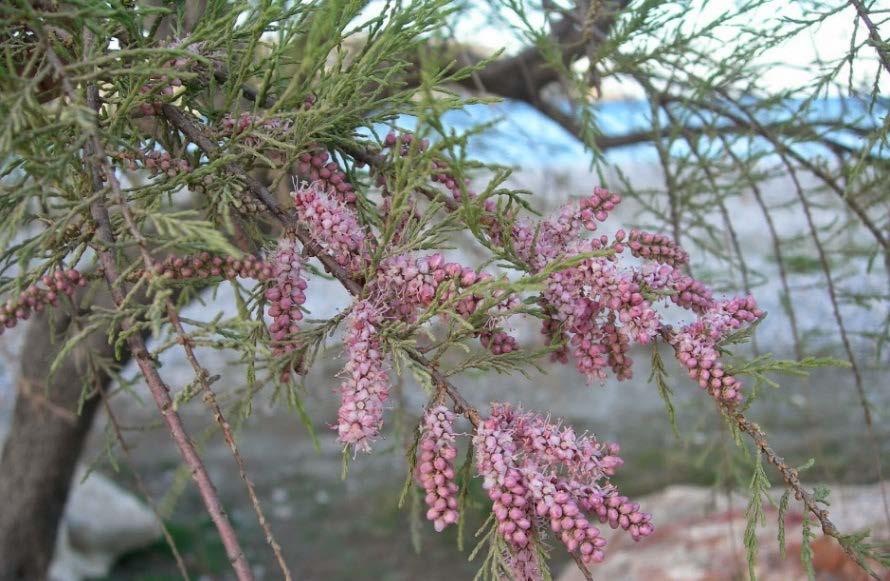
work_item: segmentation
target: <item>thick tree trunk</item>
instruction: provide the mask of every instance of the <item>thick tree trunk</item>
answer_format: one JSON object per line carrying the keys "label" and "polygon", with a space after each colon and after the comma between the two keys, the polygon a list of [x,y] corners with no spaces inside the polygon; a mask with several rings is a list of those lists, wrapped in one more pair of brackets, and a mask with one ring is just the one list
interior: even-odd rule
{"label": "thick tree trunk", "polygon": [[[94,357],[109,359],[114,355],[105,332],[99,331],[86,338],[70,353],[47,384],[47,376],[50,366],[67,338],[78,331],[71,326],[73,309],[70,303],[49,313],[43,312],[30,323],[21,353],[21,369],[17,384],[17,395],[10,429],[0,461],[0,581],[45,580],[54,549],[58,527],[68,496],[73,474],[100,402],[98,396],[87,400],[78,414],[78,406],[84,386],[90,379],[86,354],[91,351]],[[106,307],[112,305],[106,293],[92,297]],[[112,379],[99,371],[99,380],[105,388]]]}

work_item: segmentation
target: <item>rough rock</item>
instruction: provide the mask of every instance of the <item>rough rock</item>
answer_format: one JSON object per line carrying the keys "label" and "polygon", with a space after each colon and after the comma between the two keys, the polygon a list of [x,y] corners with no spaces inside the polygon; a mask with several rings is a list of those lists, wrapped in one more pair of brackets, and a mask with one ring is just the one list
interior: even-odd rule
{"label": "rough rock", "polygon": [[[743,538],[745,533],[748,498],[740,494],[718,494],[713,489],[687,486],[672,486],[658,493],[638,499],[644,510],[652,512],[657,528],[652,536],[635,544],[625,533],[604,528],[608,543],[605,561],[591,569],[594,578],[601,580],[644,581],[733,581],[747,578],[747,559]],[[755,566],[758,579],[762,581],[792,581],[808,579],[801,560],[803,512],[793,500],[785,516],[786,548],[785,558],[781,558],[778,540],[778,510],[770,503],[764,503],[765,524],[757,528],[758,556]],[[871,529],[874,539],[890,540],[890,529],[883,510],[880,484],[864,486],[831,486],[831,519],[843,533]],[[817,538],[812,544],[815,575],[819,581],[865,581],[869,579],[831,538],[822,536],[820,528],[814,524],[812,529]],[[558,581],[584,581],[582,573],[573,565],[566,568]],[[890,572],[872,563],[880,579],[890,580]],[[778,503],[783,491],[775,489],[770,495]]]}
{"label": "rough rock", "polygon": [[95,472],[83,481],[84,470],[80,469],[76,477],[60,528],[55,555],[50,571],[50,580],[55,581],[79,581],[83,579],[107,576],[115,560],[122,554],[149,545],[161,537],[161,530],[153,512],[138,499],[101,474]]}

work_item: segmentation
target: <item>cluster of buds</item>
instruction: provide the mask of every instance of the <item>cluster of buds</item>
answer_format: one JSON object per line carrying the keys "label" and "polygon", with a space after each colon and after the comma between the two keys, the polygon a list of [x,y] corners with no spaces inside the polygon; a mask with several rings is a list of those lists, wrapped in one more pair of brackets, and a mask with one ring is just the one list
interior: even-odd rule
{"label": "cluster of buds", "polygon": [[379,434],[383,421],[383,413],[389,390],[389,377],[386,371],[379,333],[382,318],[380,309],[367,300],[361,300],[352,307],[345,340],[347,362],[343,371],[344,380],[340,387],[341,404],[339,409],[337,428],[340,442],[359,451],[369,452],[373,441]]}
{"label": "cluster of buds", "polygon": [[568,363],[569,359],[569,352],[566,346],[568,340],[566,334],[562,329],[562,325],[551,316],[547,315],[543,320],[541,328],[541,334],[545,336],[549,345],[556,347],[551,353],[550,360],[553,362]]}
{"label": "cluster of buds", "polygon": [[577,217],[584,225],[585,228],[590,231],[595,231],[597,227],[596,221],[605,222],[612,211],[620,204],[621,200],[620,196],[600,187],[595,187],[591,196],[581,200],[580,207]]}
{"label": "cluster of buds", "polygon": [[[688,254],[669,237],[633,230],[628,234],[618,229],[611,242],[607,236],[584,237],[585,233],[595,231],[599,222],[605,221],[620,202],[620,197],[597,187],[591,196],[576,204],[567,204],[552,217],[538,221],[520,220],[513,222],[508,240],[501,224],[488,225],[488,233],[495,244],[510,249],[535,272],[540,272],[557,260],[582,259],[576,265],[549,274],[540,303],[547,314],[541,332],[553,342],[556,338],[570,347],[578,370],[591,380],[604,380],[609,368],[619,380],[632,377],[632,363],[627,354],[632,343],[647,344],[666,328],[655,307],[657,301],[669,301],[696,314],[699,320],[672,336],[678,355],[698,382],[714,386],[718,383],[710,369],[699,369],[700,360],[706,365],[717,366],[718,351],[709,347],[713,340],[699,340],[700,328],[712,329],[716,303],[707,286],[678,269],[689,260]],[[721,387],[708,390],[723,402],[739,402],[741,385],[733,379],[721,379]],[[746,316],[734,318],[736,328],[753,322],[763,314],[758,309],[737,307]],[[626,249],[645,262],[638,266],[628,266],[618,257]],[[567,349],[558,349],[552,359],[566,361]],[[582,257],[593,252],[602,252],[602,257]]]}
{"label": "cluster of buds", "polygon": [[221,198],[227,193],[231,201],[231,207],[244,216],[249,216],[266,212],[268,209],[266,205],[249,191],[241,179],[231,179],[216,181],[213,175],[208,174],[198,178],[194,178],[188,182],[189,188],[196,192],[208,195],[215,187],[222,193],[213,197]]}
{"label": "cluster of buds", "polygon": [[549,524],[550,530],[559,537],[570,553],[578,553],[585,564],[602,561],[604,557],[603,549],[607,543],[598,530],[585,516],[578,503],[563,484],[555,477],[543,478],[536,474],[532,479],[531,485],[532,495],[536,500],[536,515]]}
{"label": "cluster of buds", "polygon": [[[184,85],[183,78],[197,76],[207,78],[211,72],[211,67],[223,58],[221,54],[208,52],[208,45],[204,42],[195,42],[189,43],[190,39],[186,38],[175,40],[168,44],[166,48],[183,50],[190,54],[178,55],[165,63],[166,68],[174,70],[176,74],[152,75],[150,80],[140,87],[140,93],[153,100],[140,103],[140,110],[142,114],[148,116],[160,114],[162,104],[153,98],[157,96],[168,99],[175,96],[178,88]],[[203,60],[208,59],[212,62],[210,67]]]}
{"label": "cluster of buds", "polygon": [[676,271],[670,287],[674,292],[670,299],[679,306],[692,311],[701,315],[708,311],[715,304],[711,290],[701,282],[689,276]]}
{"label": "cluster of buds", "polygon": [[667,331],[668,340],[673,345],[678,359],[688,371],[690,377],[715,398],[724,403],[732,405],[740,402],[742,398],[740,382],[733,376],[725,371],[724,366],[719,357],[719,343],[727,334],[755,321],[764,315],[757,305],[753,298],[749,296],[720,303],[716,303],[696,321],[683,327],[677,332]]}
{"label": "cluster of buds", "polygon": [[[470,317],[478,308],[483,299],[482,295],[470,289],[473,285],[490,279],[490,275],[482,274],[454,262],[446,262],[441,253],[417,258],[407,255],[400,255],[388,258],[381,263],[374,279],[368,282],[369,299],[360,300],[354,305],[352,318],[364,333],[374,333],[360,342],[361,346],[372,342],[376,356],[374,365],[364,365],[359,369],[371,371],[375,380],[385,380],[385,373],[378,373],[383,367],[377,331],[385,321],[415,322],[421,309],[429,307],[437,299],[443,302],[455,301],[454,311],[464,317]],[[368,451],[372,440],[377,436],[382,425],[382,411],[388,389],[375,383],[374,389],[357,396],[355,386],[361,377],[354,377],[343,384],[339,423],[337,427],[342,442],[355,445],[357,450]],[[477,333],[483,345],[497,355],[509,353],[518,349],[515,339],[502,330],[493,327],[494,318],[502,315],[492,315],[487,326]],[[350,377],[354,368],[353,323],[347,336],[347,369],[343,372]],[[507,310],[516,306],[518,298],[506,295],[496,308]],[[362,400],[358,408],[363,414],[356,414],[356,399]]]}
{"label": "cluster of buds", "polygon": [[72,296],[78,286],[86,286],[86,280],[78,270],[74,269],[60,270],[43,276],[40,281],[43,285],[37,284],[30,285],[19,294],[17,298],[9,300],[0,307],[0,335],[6,329],[15,327],[20,320],[27,320],[33,312],[40,312],[48,305],[57,306],[60,295]]}
{"label": "cluster of buds", "polygon": [[457,498],[458,487],[455,481],[454,461],[457,455],[454,430],[454,414],[444,406],[439,405],[430,409],[425,413],[421,427],[421,437],[419,443],[419,453],[416,478],[426,492],[425,501],[428,507],[427,518],[434,523],[435,531],[440,532],[446,527],[457,522],[459,516]]}
{"label": "cluster of buds", "polygon": [[308,285],[302,275],[302,260],[292,239],[282,238],[278,243],[272,263],[274,282],[266,291],[265,296],[270,303],[268,314],[274,320],[268,329],[275,344],[273,352],[278,356],[296,350],[297,346],[294,342],[286,342],[289,337],[299,332],[299,322],[303,317],[301,306],[306,302],[305,291]]}
{"label": "cluster of buds", "polygon": [[[586,564],[603,560],[606,541],[587,517],[593,517],[629,531],[635,540],[653,533],[651,516],[639,511],[637,506],[618,496],[609,479],[621,463],[616,446],[602,443],[589,436],[577,436],[571,428],[552,423],[537,414],[521,412],[505,404],[494,404],[490,415],[477,429],[474,439],[478,472],[484,479],[484,487],[493,502],[493,512],[498,523],[498,530],[515,554],[528,549],[528,545],[544,534],[545,526],[562,541],[567,550]],[[614,507],[612,498],[621,499]]]}
{"label": "cluster of buds", "polygon": [[632,378],[632,369],[633,361],[628,354],[630,346],[629,341],[626,334],[620,332],[615,323],[613,314],[608,321],[601,327],[602,335],[602,344],[606,349],[608,357],[608,364],[618,381]]}
{"label": "cluster of buds", "polygon": [[591,318],[585,322],[580,322],[572,327],[569,343],[577,370],[589,380],[605,380],[608,363],[608,348],[602,338],[599,327],[594,323],[595,318]]}
{"label": "cluster of buds", "polygon": [[579,371],[589,378],[600,380],[605,378],[604,370],[611,359],[621,378],[630,378],[630,367],[623,354],[627,352],[629,341],[648,343],[658,331],[660,320],[652,305],[643,297],[639,284],[630,276],[619,271],[612,261],[602,258],[586,259],[579,265],[550,275],[543,297],[552,309],[553,318],[568,333]]}
{"label": "cluster of buds", "polygon": [[[441,254],[435,254],[415,259],[406,255],[399,255],[386,260],[381,265],[374,283],[378,293],[390,306],[390,314],[400,320],[413,323],[419,309],[430,306],[437,296],[442,302],[456,300],[455,311],[466,319],[475,313],[483,299],[482,293],[468,291],[474,284],[491,280],[491,275],[479,272],[455,262],[446,262]],[[503,330],[494,329],[493,317],[478,334],[482,345],[497,355],[514,351],[517,347],[515,339]],[[497,305],[498,310],[507,311],[517,305],[518,299],[513,295],[504,297]]]}
{"label": "cluster of buds", "polygon": [[244,215],[252,215],[261,213],[267,210],[266,206],[250,193],[240,184],[236,182],[233,194],[232,206],[240,213]]}
{"label": "cluster of buds", "polygon": [[520,581],[538,581],[544,578],[538,554],[533,545],[529,544],[520,548],[513,546],[509,548],[508,552],[504,557],[513,579]]}
{"label": "cluster of buds", "polygon": [[684,250],[670,237],[660,234],[655,234],[633,229],[629,234],[627,246],[633,256],[647,260],[670,265],[675,267],[688,263],[689,257],[688,253]]}
{"label": "cluster of buds", "polygon": [[357,198],[355,191],[347,176],[340,168],[337,163],[331,160],[329,153],[319,146],[314,146],[311,152],[301,154],[297,166],[297,173],[301,179],[314,183],[319,183],[325,190],[335,194],[339,198],[347,204],[354,204]]}
{"label": "cluster of buds", "polygon": [[703,283],[668,264],[655,264],[647,263],[633,274],[636,281],[650,290],[667,292],[672,302],[683,308],[701,315],[705,313],[714,306],[715,302],[711,291]]}
{"label": "cluster of buds", "polygon": [[313,237],[338,264],[352,274],[361,272],[367,263],[368,255],[365,245],[365,237],[364,232],[353,209],[340,200],[333,199],[320,182],[315,182],[310,184],[302,183],[292,195],[295,209],[301,221],[307,225]]}
{"label": "cluster of buds", "polygon": [[221,277],[232,281],[236,277],[266,281],[273,277],[273,267],[266,262],[252,255],[247,255],[240,259],[229,256],[212,255],[206,251],[192,256],[181,256],[171,255],[162,260],[155,263],[153,268],[156,274],[167,279],[174,280],[205,279],[213,277]]}
{"label": "cluster of buds", "polygon": [[[292,123],[288,120],[276,117],[262,117],[243,111],[238,117],[227,114],[221,120],[220,136],[228,138],[238,136],[253,128],[258,129],[267,134],[280,136],[288,132],[292,127]],[[260,147],[264,141],[257,135],[253,133],[241,136],[241,143],[252,148]]]}
{"label": "cluster of buds", "polygon": [[169,152],[165,151],[161,152],[156,150],[147,151],[143,156],[143,166],[154,175],[163,173],[168,176],[173,177],[182,173],[190,173],[191,167],[185,159],[177,159],[172,157]]}
{"label": "cluster of buds", "polygon": [[655,530],[651,522],[651,515],[640,511],[640,505],[629,501],[628,497],[619,495],[615,489],[611,488],[605,495],[589,489],[582,489],[578,491],[582,506],[588,511],[595,513],[602,523],[608,523],[612,529],[620,528],[628,532],[634,541],[638,541],[644,537],[649,535]]}
{"label": "cluster of buds", "polygon": [[515,337],[504,331],[500,330],[494,331],[485,331],[479,335],[480,343],[495,355],[507,354],[515,351],[519,348]]}
{"label": "cluster of buds", "polygon": [[499,246],[511,246],[518,257],[538,272],[554,260],[583,252],[602,249],[609,245],[608,237],[604,236],[581,241],[580,236],[583,231],[594,232],[597,228],[597,221],[604,221],[621,200],[619,196],[601,188],[595,188],[592,194],[577,204],[568,204],[562,207],[553,218],[535,222],[528,220],[519,220],[512,226],[510,241],[504,240],[504,234],[496,227],[492,229],[492,237]]}
{"label": "cluster of buds", "polygon": [[130,151],[114,153],[112,157],[124,164],[126,168],[132,171],[139,169],[148,170],[152,176],[163,175],[174,177],[181,174],[189,173],[193,170],[187,160],[173,157],[169,152],[152,149],[147,151]]}
{"label": "cluster of buds", "polygon": [[417,142],[416,146],[421,153],[428,148],[429,142],[425,139],[417,141],[412,133],[408,132],[400,134],[391,131],[384,138],[383,147],[391,149],[401,156],[407,156],[413,143]]}

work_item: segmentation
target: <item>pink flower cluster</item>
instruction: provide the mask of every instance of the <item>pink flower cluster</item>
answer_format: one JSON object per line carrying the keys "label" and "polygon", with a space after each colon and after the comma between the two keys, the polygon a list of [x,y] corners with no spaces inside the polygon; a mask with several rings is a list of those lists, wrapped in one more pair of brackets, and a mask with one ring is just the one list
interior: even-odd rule
{"label": "pink flower cluster", "polygon": [[733,376],[725,371],[723,364],[719,357],[719,342],[728,334],[759,319],[763,314],[752,297],[748,296],[720,303],[716,303],[697,320],[675,332],[668,332],[668,340],[673,346],[679,360],[686,368],[691,378],[695,380],[714,397],[723,403],[736,404],[742,400],[741,383]]}
{"label": "pink flower cluster", "polygon": [[510,240],[506,241],[501,233],[496,229],[492,232],[494,240],[501,246],[510,245],[518,257],[531,266],[533,270],[538,271],[554,260],[582,252],[599,249],[608,245],[608,238],[592,239],[579,244],[580,234],[584,231],[594,232],[597,228],[597,221],[602,222],[606,220],[609,214],[621,201],[620,197],[601,188],[595,188],[593,193],[578,204],[566,204],[554,218],[535,222],[527,220],[520,220],[513,226]]}
{"label": "pink flower cluster", "polygon": [[[509,238],[500,223],[489,224],[488,233],[495,244],[510,250],[534,272],[539,272],[557,260],[580,259],[575,265],[549,274],[540,303],[546,315],[543,320],[542,333],[550,339],[563,341],[568,347],[552,353],[553,360],[565,361],[570,350],[580,373],[592,380],[604,380],[609,368],[619,380],[632,378],[632,362],[628,354],[631,343],[647,344],[666,329],[654,303],[667,300],[698,315],[699,320],[672,337],[678,354],[692,376],[723,402],[739,402],[741,385],[733,378],[725,378],[714,343],[701,329],[714,329],[714,310],[719,305],[704,284],[677,269],[689,260],[688,254],[667,236],[632,230],[629,235],[619,229],[610,242],[609,236],[583,237],[597,229],[597,222],[603,222],[621,201],[620,197],[598,187],[591,196],[576,204],[567,204],[552,217],[538,221],[518,220],[512,223]],[[739,325],[749,324],[762,316],[762,312],[752,306],[743,316],[733,319]],[[627,266],[619,257],[625,250],[646,262],[639,266]],[[584,254],[607,250],[607,256],[585,258]]]}
{"label": "pink flower cluster", "polygon": [[[457,299],[455,311],[464,318],[470,317],[477,309],[483,298],[479,292],[467,292],[474,284],[491,280],[491,275],[479,272],[454,262],[446,262],[443,256],[439,253],[414,259],[406,254],[390,258],[381,264],[374,285],[380,295],[390,306],[390,313],[394,318],[413,323],[419,309],[430,306],[437,295],[442,302]],[[516,339],[497,327],[494,320],[497,314],[493,314],[486,324],[486,328],[478,333],[482,345],[495,354],[508,353],[517,349]],[[497,305],[499,311],[506,311],[515,306],[519,299],[510,295]]]}
{"label": "pink flower cluster", "polygon": [[425,413],[422,424],[417,471],[417,480],[426,492],[425,501],[428,507],[427,518],[434,523],[435,531],[440,532],[446,527],[457,522],[459,516],[457,498],[458,487],[455,481],[454,461],[457,455],[454,430],[454,414],[444,406],[439,405],[430,409]]}
{"label": "pink flower cluster", "polygon": [[621,200],[620,196],[600,187],[595,187],[591,196],[582,200],[580,204],[580,211],[575,219],[579,220],[583,223],[585,228],[591,231],[595,231],[597,227],[596,221],[605,222],[612,211],[620,204]]}
{"label": "pink flower cluster", "polygon": [[343,372],[344,380],[340,387],[341,403],[338,414],[337,429],[340,441],[358,451],[370,452],[372,441],[378,436],[382,426],[384,406],[389,393],[389,377],[386,370],[379,332],[382,317],[380,309],[366,299],[353,304],[345,340],[347,361]]}
{"label": "pink flower cluster", "polygon": [[568,551],[576,555],[586,564],[603,560],[606,542],[588,516],[629,531],[635,540],[653,533],[650,515],[640,512],[638,506],[617,495],[609,478],[622,461],[616,456],[617,446],[601,443],[589,436],[577,436],[572,428],[553,424],[539,415],[519,411],[506,404],[494,404],[490,415],[477,429],[474,439],[478,472],[484,479],[483,485],[492,501],[499,532],[511,548],[511,554],[525,554],[520,561],[526,569],[529,545],[542,535],[546,526],[562,541]]}
{"label": "pink flower cluster", "polygon": [[[365,357],[359,351],[363,349],[375,350],[374,366],[369,368],[374,374],[375,380],[385,381],[385,374],[375,372],[383,367],[377,331],[385,321],[415,322],[421,309],[429,307],[437,299],[443,302],[455,300],[454,311],[464,317],[470,317],[478,308],[483,298],[480,293],[470,291],[473,285],[491,279],[490,275],[480,273],[454,262],[446,262],[441,253],[417,258],[407,255],[400,255],[388,258],[380,264],[375,278],[368,282],[369,298],[358,302],[353,308],[353,320],[359,312],[362,332],[372,334],[359,341],[353,341],[354,326],[350,327],[347,337],[347,377],[352,373],[348,370],[356,358]],[[374,383],[371,413],[362,415],[357,421],[355,413],[355,379],[344,383],[341,389],[340,419],[337,428],[343,442],[349,444],[361,443],[356,449],[369,452],[371,441],[377,436],[382,425],[382,412],[389,389]],[[498,314],[492,314],[488,327],[478,333],[482,344],[496,354],[509,353],[517,348],[515,339],[493,325]],[[506,297],[497,307],[503,309],[513,308],[516,297]]]}
{"label": "pink flower cluster", "polygon": [[496,355],[511,353],[518,349],[518,344],[515,338],[507,332],[500,330],[490,331],[486,331],[480,334],[480,343],[487,349]]}
{"label": "pink flower cluster", "polygon": [[568,342],[566,334],[561,328],[561,324],[548,314],[542,321],[541,332],[548,340],[548,345],[555,345],[556,349],[551,352],[550,359],[552,362],[568,363],[569,359],[569,352],[566,346]]}
{"label": "pink flower cluster", "polygon": [[72,296],[78,286],[86,286],[86,280],[77,269],[69,269],[64,271],[60,270],[43,276],[40,281],[43,286],[36,284],[30,285],[21,292],[16,299],[10,299],[4,305],[0,306],[0,335],[7,329],[15,327],[19,321],[29,319],[32,312],[40,312],[48,305],[56,306],[61,295]]}
{"label": "pink flower cluster", "polygon": [[270,303],[268,315],[274,319],[269,328],[274,343],[273,353],[280,355],[291,352],[298,347],[294,342],[286,342],[289,337],[299,332],[299,322],[303,317],[301,306],[306,300],[305,291],[308,285],[302,275],[302,261],[293,239],[281,238],[278,243],[272,263],[274,278],[274,283],[266,290],[265,297]]}
{"label": "pink flower cluster", "polygon": [[646,264],[634,273],[635,280],[642,285],[653,291],[667,291],[672,302],[685,309],[690,310],[700,315],[706,312],[714,305],[714,301],[711,290],[701,282],[666,264]]}
{"label": "pink flower cluster", "polygon": [[299,177],[312,183],[322,183],[322,189],[336,194],[338,198],[348,204],[354,204],[357,198],[354,188],[346,175],[330,157],[329,153],[319,146],[314,146],[311,152],[301,154],[297,165]]}
{"label": "pink flower cluster", "polygon": [[[569,335],[571,349],[579,371],[590,379],[605,379],[605,368],[611,364],[621,378],[630,378],[630,361],[626,357],[630,341],[648,343],[659,329],[659,319],[651,304],[642,296],[641,289],[631,276],[618,270],[614,262],[604,258],[592,258],[566,270],[556,272],[549,276],[543,298],[552,309],[552,317]],[[548,322],[548,330],[554,324]]]}
{"label": "pink flower cluster", "polygon": [[510,552],[506,557],[506,561],[510,569],[511,578],[517,581],[539,581],[544,578],[538,555],[533,544],[530,543],[520,548],[514,546],[510,548]]}
{"label": "pink flower cluster", "polygon": [[301,221],[307,225],[313,237],[338,264],[352,274],[360,273],[364,268],[368,260],[368,252],[366,248],[364,232],[353,209],[340,200],[334,200],[319,181],[311,184],[302,183],[292,195],[296,211]]}

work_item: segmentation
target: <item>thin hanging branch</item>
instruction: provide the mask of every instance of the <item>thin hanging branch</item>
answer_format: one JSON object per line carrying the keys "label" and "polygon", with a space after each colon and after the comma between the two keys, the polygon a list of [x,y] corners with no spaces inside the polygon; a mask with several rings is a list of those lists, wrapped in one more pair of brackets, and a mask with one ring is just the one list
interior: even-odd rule
{"label": "thin hanging branch", "polygon": [[[219,499],[217,492],[179,417],[173,406],[168,387],[161,377],[140,333],[131,332],[132,321],[125,319],[121,324],[122,331],[127,335],[127,344],[148,386],[154,400],[185,462],[189,466],[205,506],[219,533],[227,554],[239,581],[253,581],[253,575],[244,553]],[[115,247],[115,238],[103,194],[105,189],[101,177],[103,173],[101,147],[95,128],[91,127],[89,137],[83,147],[84,157],[91,179],[93,199],[89,206],[90,214],[96,225],[95,237],[98,242],[96,249],[113,301],[119,308],[126,303],[126,284],[120,280],[115,261],[110,249]],[[65,69],[49,41],[44,37],[47,57],[54,68],[66,95],[73,103],[78,101],[77,95],[66,74]],[[98,114],[100,103],[98,88],[94,85],[87,85],[86,105]]]}
{"label": "thin hanging branch", "polygon": [[833,279],[824,247],[818,233],[809,203],[799,180],[796,169],[786,159],[785,164],[804,212],[811,236],[816,248],[821,268],[825,277],[828,292],[834,316],[845,352],[854,378],[854,382],[865,420],[867,437],[874,457],[877,476],[880,486],[885,519],[890,525],[890,505],[884,481],[881,454],[881,450],[873,424],[871,404],[865,390],[862,377],[857,360],[853,352],[852,347],[841,312]]}
{"label": "thin hanging branch", "polygon": [[868,30],[870,39],[885,70],[890,74],[890,54],[887,49],[887,44],[881,37],[877,27],[871,18],[870,12],[866,8],[862,0],[849,0],[849,2],[855,9],[859,17],[863,22]]}
{"label": "thin hanging branch", "polygon": [[[161,530],[167,545],[170,549],[181,577],[186,581],[191,579],[175,540],[166,525],[141,476],[136,468],[132,458],[131,450],[124,437],[118,420],[110,404],[108,394],[99,381],[94,381],[94,388],[102,399],[103,406],[117,440],[122,450],[127,467],[134,478],[135,484],[137,489],[151,510]],[[90,370],[95,378],[96,370],[91,360]]]}

